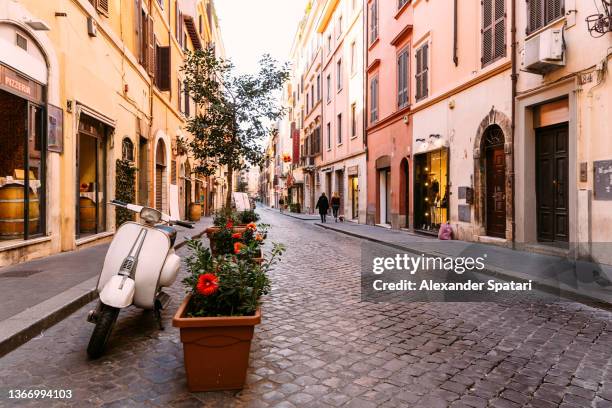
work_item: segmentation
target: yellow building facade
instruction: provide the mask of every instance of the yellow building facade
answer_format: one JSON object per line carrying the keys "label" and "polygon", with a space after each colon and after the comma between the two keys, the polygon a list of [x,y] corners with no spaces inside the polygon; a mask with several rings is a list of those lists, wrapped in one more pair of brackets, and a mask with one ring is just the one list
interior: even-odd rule
{"label": "yellow building facade", "polygon": [[0,2],[0,120],[3,129],[0,133],[0,267],[55,253],[77,249],[109,239],[115,230],[115,211],[106,203],[116,195],[117,160],[125,159],[137,168],[134,186],[137,202],[186,219],[191,203],[202,203],[206,210],[213,187],[209,179],[197,176],[192,170],[196,165],[183,148],[190,135],[185,131],[186,120],[197,110],[183,86],[181,68],[187,51],[205,47],[214,47],[222,53],[223,47],[212,0],[54,0],[43,2],[36,0],[8,0]]}

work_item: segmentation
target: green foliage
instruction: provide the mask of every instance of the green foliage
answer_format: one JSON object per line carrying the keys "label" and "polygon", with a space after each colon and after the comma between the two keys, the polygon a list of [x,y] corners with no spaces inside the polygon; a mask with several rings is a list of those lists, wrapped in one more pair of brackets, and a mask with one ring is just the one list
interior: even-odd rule
{"label": "green foliage", "polygon": [[247,192],[248,190],[248,182],[242,181],[240,181],[237,186],[237,191],[240,192]]}
{"label": "green foliage", "polygon": [[255,211],[256,210],[246,210],[239,213],[238,214],[238,222],[241,224],[246,224],[259,221],[260,217],[259,216]]}
{"label": "green foliage", "polygon": [[214,226],[225,226],[228,222],[232,222],[232,223],[236,222],[238,218],[237,213],[230,208],[222,208],[215,212],[213,216],[213,222]]}
{"label": "green foliage", "polygon": [[235,211],[231,209],[226,208],[222,208],[216,212],[213,217],[213,224],[216,226],[225,226],[229,222],[236,224],[246,224],[259,221],[260,217],[254,210],[247,210],[240,212]]}
{"label": "green foliage", "polygon": [[235,75],[232,62],[217,57],[211,48],[188,53],[182,70],[185,76],[185,84],[198,108],[198,113],[189,120],[187,130],[194,136],[189,145],[192,155],[200,165],[194,170],[210,177],[220,165],[228,165],[228,183],[231,187],[231,175],[233,170],[238,170],[248,163],[258,166],[262,162],[263,154],[261,141],[271,133],[273,123],[282,117],[284,110],[277,100],[277,93],[289,77],[289,64],[280,65],[267,54],[260,59],[259,73]]}
{"label": "green foliage", "polygon": [[[132,162],[127,160],[117,159],[116,164],[116,174],[115,199],[117,199],[129,203],[134,203],[136,198],[136,192],[135,188],[137,168],[133,166]],[[118,227],[125,222],[134,220],[134,213],[126,209],[116,207],[116,226]]]}
{"label": "green foliage", "polygon": [[[284,251],[284,246],[275,243],[269,258],[260,264],[250,260],[229,255],[213,257],[208,248],[204,248],[200,240],[190,240],[187,245],[191,250],[191,256],[186,260],[189,274],[182,282],[186,285],[187,293],[193,294],[187,313],[191,317],[244,316],[253,315],[260,304],[261,295],[269,293],[270,288],[270,281],[267,274],[278,261]],[[197,287],[199,279],[202,274],[213,274],[217,279],[218,288],[215,293],[206,296],[198,292]]]}

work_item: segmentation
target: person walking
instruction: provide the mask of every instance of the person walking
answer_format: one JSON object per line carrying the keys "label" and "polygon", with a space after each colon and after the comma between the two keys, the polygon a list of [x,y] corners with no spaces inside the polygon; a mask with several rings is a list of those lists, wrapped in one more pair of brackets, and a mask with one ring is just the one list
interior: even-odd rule
{"label": "person walking", "polygon": [[317,202],[316,207],[319,211],[320,216],[321,218],[321,222],[324,223],[326,222],[326,217],[329,207],[329,202],[324,192],[323,192],[319,198]]}
{"label": "person walking", "polygon": [[333,195],[331,199],[331,203],[332,211],[335,221],[336,222],[338,222],[338,214],[340,206],[340,199],[339,195],[336,191]]}
{"label": "person walking", "polygon": [[279,208],[281,213],[283,212],[284,206],[284,199],[281,197],[279,200]]}

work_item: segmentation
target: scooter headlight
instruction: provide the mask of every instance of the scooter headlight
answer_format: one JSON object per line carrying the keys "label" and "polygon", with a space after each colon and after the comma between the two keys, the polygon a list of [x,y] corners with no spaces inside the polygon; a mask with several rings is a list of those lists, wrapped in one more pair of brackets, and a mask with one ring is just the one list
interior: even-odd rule
{"label": "scooter headlight", "polygon": [[140,213],[140,217],[146,222],[151,223],[158,223],[161,219],[162,215],[160,211],[150,208],[146,207],[142,209]]}

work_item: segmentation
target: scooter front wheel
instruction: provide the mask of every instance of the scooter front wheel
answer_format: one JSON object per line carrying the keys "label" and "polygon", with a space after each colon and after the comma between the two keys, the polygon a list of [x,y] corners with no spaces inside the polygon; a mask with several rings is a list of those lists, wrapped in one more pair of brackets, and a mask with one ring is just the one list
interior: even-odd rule
{"label": "scooter front wheel", "polygon": [[87,350],[89,357],[95,359],[100,357],[103,353],[119,313],[120,309],[105,305],[103,305],[97,314],[96,324],[90,339]]}

